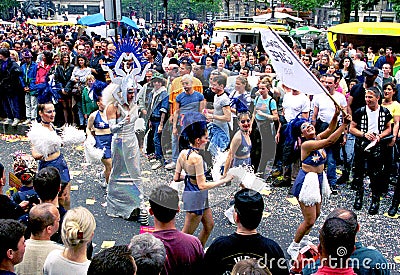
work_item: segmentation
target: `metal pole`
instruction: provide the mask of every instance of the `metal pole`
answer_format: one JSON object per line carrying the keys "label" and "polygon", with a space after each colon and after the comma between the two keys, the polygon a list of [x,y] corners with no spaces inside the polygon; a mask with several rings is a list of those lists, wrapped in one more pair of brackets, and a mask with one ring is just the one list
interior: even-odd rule
{"label": "metal pole", "polygon": [[118,41],[118,26],[117,13],[116,0],[113,0],[113,19],[115,26],[114,24],[115,38],[116,44]]}

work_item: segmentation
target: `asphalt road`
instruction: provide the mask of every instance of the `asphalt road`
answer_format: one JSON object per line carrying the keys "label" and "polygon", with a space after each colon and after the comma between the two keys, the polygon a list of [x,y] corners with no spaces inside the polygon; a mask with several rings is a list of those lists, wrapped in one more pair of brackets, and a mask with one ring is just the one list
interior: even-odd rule
{"label": "asphalt road", "polygon": [[[73,178],[71,182],[72,186],[77,186],[77,190],[71,191],[71,207],[85,206],[93,213],[96,219],[97,225],[93,241],[95,245],[95,252],[99,251],[104,241],[115,241],[115,244],[128,244],[133,235],[139,233],[140,225],[135,222],[126,221],[122,219],[108,217],[105,212],[105,207],[101,205],[105,202],[105,190],[100,187],[99,182],[96,178],[96,173],[101,170],[101,166],[87,166],[84,162],[84,154],[82,148],[76,147],[62,148]],[[399,219],[389,218],[383,215],[389,208],[391,201],[390,195],[382,199],[379,214],[374,216],[367,215],[367,211],[370,200],[368,190],[362,211],[356,211],[361,228],[357,238],[366,246],[372,246],[381,251],[391,264],[392,274],[400,274],[400,264],[394,264],[395,258],[400,261],[400,233]],[[302,218],[299,206],[291,203],[288,199],[293,198],[288,194],[289,188],[270,188],[270,194],[264,196],[266,206],[264,216],[258,230],[262,234],[278,242],[285,252],[292,239],[296,229]],[[228,208],[235,192],[240,189],[238,186],[220,187],[210,191],[210,197],[215,223],[215,227],[206,246],[211,244],[212,240],[219,236],[229,234],[235,231],[235,227],[229,223],[228,219],[224,215],[224,211]],[[350,190],[350,186],[339,186],[339,194],[330,198],[323,206],[321,215],[310,234],[315,239],[314,243],[318,243],[318,231],[327,214],[332,210],[338,207],[342,207],[352,209],[354,197],[354,192]],[[0,135],[0,160],[8,172],[11,168],[12,159],[11,154],[18,150],[29,152],[30,148],[29,142],[19,140],[20,137],[6,141],[10,136]],[[167,171],[162,168],[156,171],[151,171],[151,165],[146,159],[142,157],[142,174],[146,188],[146,193],[156,186],[168,182],[172,179],[172,172]],[[181,212],[177,216],[177,227],[182,228],[185,214]],[[87,204],[87,199],[94,199],[94,204]],[[154,219],[150,218],[151,225]]]}

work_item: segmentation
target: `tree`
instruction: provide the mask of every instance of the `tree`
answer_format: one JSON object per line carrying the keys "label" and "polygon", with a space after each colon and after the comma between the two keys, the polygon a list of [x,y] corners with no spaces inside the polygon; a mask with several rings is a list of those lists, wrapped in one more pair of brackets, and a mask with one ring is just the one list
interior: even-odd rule
{"label": "tree", "polygon": [[[320,7],[324,4],[327,3],[328,0],[288,0],[288,2],[292,5],[294,10],[303,11],[313,11],[316,9],[314,8]],[[347,0],[342,0],[345,1]]]}
{"label": "tree", "polygon": [[9,17],[9,12],[11,8],[17,7],[19,6],[19,2],[14,0],[1,0],[0,3],[0,17],[5,19]]}

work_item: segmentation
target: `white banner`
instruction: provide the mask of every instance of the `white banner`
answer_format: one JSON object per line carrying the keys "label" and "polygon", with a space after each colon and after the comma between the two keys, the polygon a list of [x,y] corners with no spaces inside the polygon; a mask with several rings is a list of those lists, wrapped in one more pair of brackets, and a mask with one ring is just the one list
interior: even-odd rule
{"label": "white banner", "polygon": [[271,62],[278,77],[282,82],[285,85],[290,88],[297,90],[306,94],[313,95],[322,93],[326,90],[316,77],[305,66],[298,57],[288,46],[281,37],[271,30],[262,30],[261,33],[262,44],[271,61]]}

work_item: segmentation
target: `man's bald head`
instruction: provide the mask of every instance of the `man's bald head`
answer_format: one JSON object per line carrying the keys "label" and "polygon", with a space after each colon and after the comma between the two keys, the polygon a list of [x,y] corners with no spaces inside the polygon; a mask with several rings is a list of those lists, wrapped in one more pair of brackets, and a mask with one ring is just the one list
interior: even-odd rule
{"label": "man's bald head", "polygon": [[339,218],[345,221],[353,228],[354,228],[355,232],[357,232],[359,231],[359,227],[357,219],[357,215],[352,211],[347,209],[342,208],[339,208],[335,209],[328,215],[326,219],[335,218]]}

